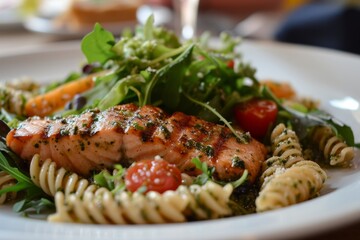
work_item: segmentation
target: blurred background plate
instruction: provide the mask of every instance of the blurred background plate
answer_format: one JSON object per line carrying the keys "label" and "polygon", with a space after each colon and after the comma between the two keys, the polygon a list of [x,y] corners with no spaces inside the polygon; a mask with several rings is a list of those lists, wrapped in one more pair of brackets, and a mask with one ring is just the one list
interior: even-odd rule
{"label": "blurred background plate", "polygon": [[14,1],[2,0],[0,2],[0,30],[4,30],[17,28],[21,28],[22,24],[22,19],[19,14],[17,10],[17,6]]}
{"label": "blurred background plate", "polygon": [[[55,20],[55,16],[51,14],[44,14],[42,15],[35,15],[28,18],[24,22],[24,27],[28,30],[34,32],[53,35],[67,37],[79,37],[83,36],[89,32],[93,29],[93,25],[91,25],[79,28],[78,29],[69,27],[69,25],[61,25]],[[171,10],[169,8],[161,6],[156,6],[144,5],[139,7],[136,15],[137,19],[133,21],[128,21],[113,23],[103,23],[102,26],[114,34],[120,34],[124,29],[129,28],[133,28],[139,23],[145,23],[147,17],[153,14],[155,18],[155,25],[166,25],[170,23],[172,14]]]}
{"label": "blurred background plate", "polygon": [[[53,18],[51,18],[40,16],[33,16],[29,18],[24,23],[24,27],[28,30],[34,32],[53,35],[67,37],[79,37],[83,36],[92,30],[93,26],[83,27],[79,29],[75,29],[68,27],[64,25],[60,25],[55,22]],[[101,24],[108,30],[115,34],[119,34],[123,30],[126,28],[133,28],[138,23],[135,21],[131,22],[113,23]]]}

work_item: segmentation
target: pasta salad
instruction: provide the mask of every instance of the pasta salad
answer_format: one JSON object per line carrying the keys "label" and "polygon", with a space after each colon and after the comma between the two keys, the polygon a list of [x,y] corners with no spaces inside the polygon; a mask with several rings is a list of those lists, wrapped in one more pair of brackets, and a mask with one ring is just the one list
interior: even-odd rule
{"label": "pasta salad", "polygon": [[170,30],[153,26],[153,20],[151,16],[144,26],[139,26],[134,33],[125,31],[118,40],[98,24],[82,41],[81,48],[87,61],[80,72],[69,75],[64,81],[42,86],[28,80],[15,84],[5,83],[0,87],[1,111],[0,204],[13,204],[15,211],[29,214],[46,212],[48,221],[107,224],[133,224],[168,223],[214,219],[263,212],[296,204],[317,197],[327,178],[326,169],[330,167],[348,167],[354,157],[354,138],[351,128],[321,110],[316,100],[300,98],[290,84],[257,80],[255,68],[248,64],[235,49],[241,41],[226,34],[221,34],[222,47],[214,49],[208,43],[208,36],[182,43]]}

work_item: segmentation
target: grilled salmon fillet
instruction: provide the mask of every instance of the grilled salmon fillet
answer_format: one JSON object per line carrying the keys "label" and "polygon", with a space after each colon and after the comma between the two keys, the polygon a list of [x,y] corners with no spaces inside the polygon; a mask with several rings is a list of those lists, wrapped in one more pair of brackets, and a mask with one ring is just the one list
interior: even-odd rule
{"label": "grilled salmon fillet", "polygon": [[215,168],[214,177],[220,180],[228,181],[238,179],[246,168],[249,173],[249,181],[254,182],[266,157],[266,149],[264,145],[244,133],[239,132],[243,139],[236,138],[232,132],[227,127],[208,122],[195,117],[179,112],[169,115],[157,107],[150,106],[138,107],[133,104],[126,104],[117,106],[102,112],[95,110],[89,111],[80,115],[59,119],[51,119],[35,117],[30,118],[21,123],[18,128],[10,131],[7,136],[6,141],[8,146],[23,159],[30,161],[34,154],[39,154],[42,160],[50,158],[65,169],[87,176],[94,170],[110,167],[117,163],[127,166],[136,161],[160,156],[167,161],[178,166],[182,172],[192,175],[197,175],[201,173],[191,161],[195,157]]}

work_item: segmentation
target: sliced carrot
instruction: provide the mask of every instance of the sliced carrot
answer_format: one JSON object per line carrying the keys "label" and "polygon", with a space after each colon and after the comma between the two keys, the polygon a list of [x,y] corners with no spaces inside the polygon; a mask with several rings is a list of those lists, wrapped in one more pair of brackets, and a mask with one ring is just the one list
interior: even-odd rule
{"label": "sliced carrot", "polygon": [[47,116],[64,107],[66,103],[70,101],[75,95],[83,92],[93,87],[94,85],[94,78],[100,74],[96,73],[78,79],[60,86],[44,94],[40,95],[28,100],[25,106],[25,112],[27,116],[38,116],[42,117]]}
{"label": "sliced carrot", "polygon": [[271,91],[277,98],[290,99],[294,98],[296,96],[296,92],[295,91],[289,83],[283,82],[278,82],[270,80],[265,80],[260,83],[268,87]]}

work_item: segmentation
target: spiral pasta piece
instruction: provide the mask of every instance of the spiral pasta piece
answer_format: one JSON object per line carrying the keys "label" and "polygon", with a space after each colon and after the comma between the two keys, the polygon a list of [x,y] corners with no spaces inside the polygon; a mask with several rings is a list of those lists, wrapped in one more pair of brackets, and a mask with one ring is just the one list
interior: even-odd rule
{"label": "spiral pasta piece", "polygon": [[228,184],[224,186],[222,186],[211,181],[209,181],[204,185],[190,185],[189,187],[181,186],[176,191],[181,194],[183,198],[189,202],[188,209],[192,216],[193,217],[198,220],[210,219],[214,219],[226,216],[231,215],[232,212],[228,205],[229,199],[233,189],[232,185]]}
{"label": "spiral pasta piece", "polygon": [[[0,190],[14,185],[16,184],[16,180],[10,175],[4,171],[0,171]],[[16,198],[16,192],[6,192],[8,193],[1,194],[0,197],[0,205],[1,205],[10,200]]]}
{"label": "spiral pasta piece", "polygon": [[337,136],[334,133],[329,127],[323,126],[315,128],[312,137],[313,141],[318,144],[320,151],[322,151],[324,157],[326,161],[328,161],[331,166],[341,166],[348,165],[353,159],[355,155],[353,147],[350,147],[343,141]]}
{"label": "spiral pasta piece", "polygon": [[232,212],[228,205],[229,198],[233,189],[230,184],[223,187],[210,181],[203,186],[193,185],[189,187],[182,185],[175,191],[170,190],[161,194],[153,191],[143,194],[138,192],[132,193],[125,191],[114,194],[107,189],[101,188],[94,192],[85,192],[82,198],[73,193],[67,197],[61,192],[56,193],[55,201],[57,212],[53,215],[49,216],[48,220],[55,222],[74,222],[104,224],[147,224],[160,223],[183,222],[187,221],[189,217],[199,219],[217,218],[230,215]]}
{"label": "spiral pasta piece", "polygon": [[257,212],[261,212],[271,210],[288,206],[305,201],[317,195],[321,189],[327,177],[326,173],[321,168],[318,164],[312,161],[305,160],[296,163],[291,167],[287,169],[282,173],[275,176],[266,185],[260,192],[258,197],[255,202]]}
{"label": "spiral pasta piece", "polygon": [[291,167],[295,163],[303,160],[302,149],[299,142],[298,138],[295,132],[287,128],[286,128],[284,124],[278,124],[273,130],[270,137],[273,156],[267,159],[264,163],[262,171],[263,172],[260,178],[261,184],[270,179],[266,178],[271,178],[273,174],[280,170],[278,168],[287,168]]}
{"label": "spiral pasta piece", "polygon": [[[32,181],[49,195],[55,197],[56,213],[48,217],[49,221],[93,223],[102,224],[143,224],[177,222],[183,222],[189,219],[206,219],[223,217],[233,214],[228,205],[230,196],[233,190],[232,184],[229,184],[224,187],[211,181],[202,186],[192,184],[188,186],[182,185],[175,191],[167,191],[162,194],[155,192],[149,192],[145,195],[137,192],[133,193],[122,191],[113,193],[107,189],[94,184],[90,184],[88,180],[83,179],[76,174],[67,172],[64,168],[57,168],[56,163],[48,159],[41,163],[39,155],[34,155],[30,165],[30,174]],[[115,186],[120,183],[114,182]],[[117,174],[115,169],[113,174]]]}
{"label": "spiral pasta piece", "polygon": [[99,187],[93,184],[90,184],[88,180],[82,178],[75,173],[70,173],[62,167],[58,168],[55,162],[54,163],[50,158],[41,163],[40,160],[40,156],[37,154],[33,156],[30,165],[30,175],[33,182],[38,186],[47,194],[50,196],[55,196],[56,192],[60,191],[64,191],[65,195],[67,196],[73,193],[80,197],[87,191],[93,192]]}
{"label": "spiral pasta piece", "polygon": [[286,128],[284,124],[278,124],[274,129],[272,132],[271,137],[273,156],[277,156],[286,160],[288,160],[295,157],[302,157],[302,151],[298,138],[296,134],[293,130]]}

